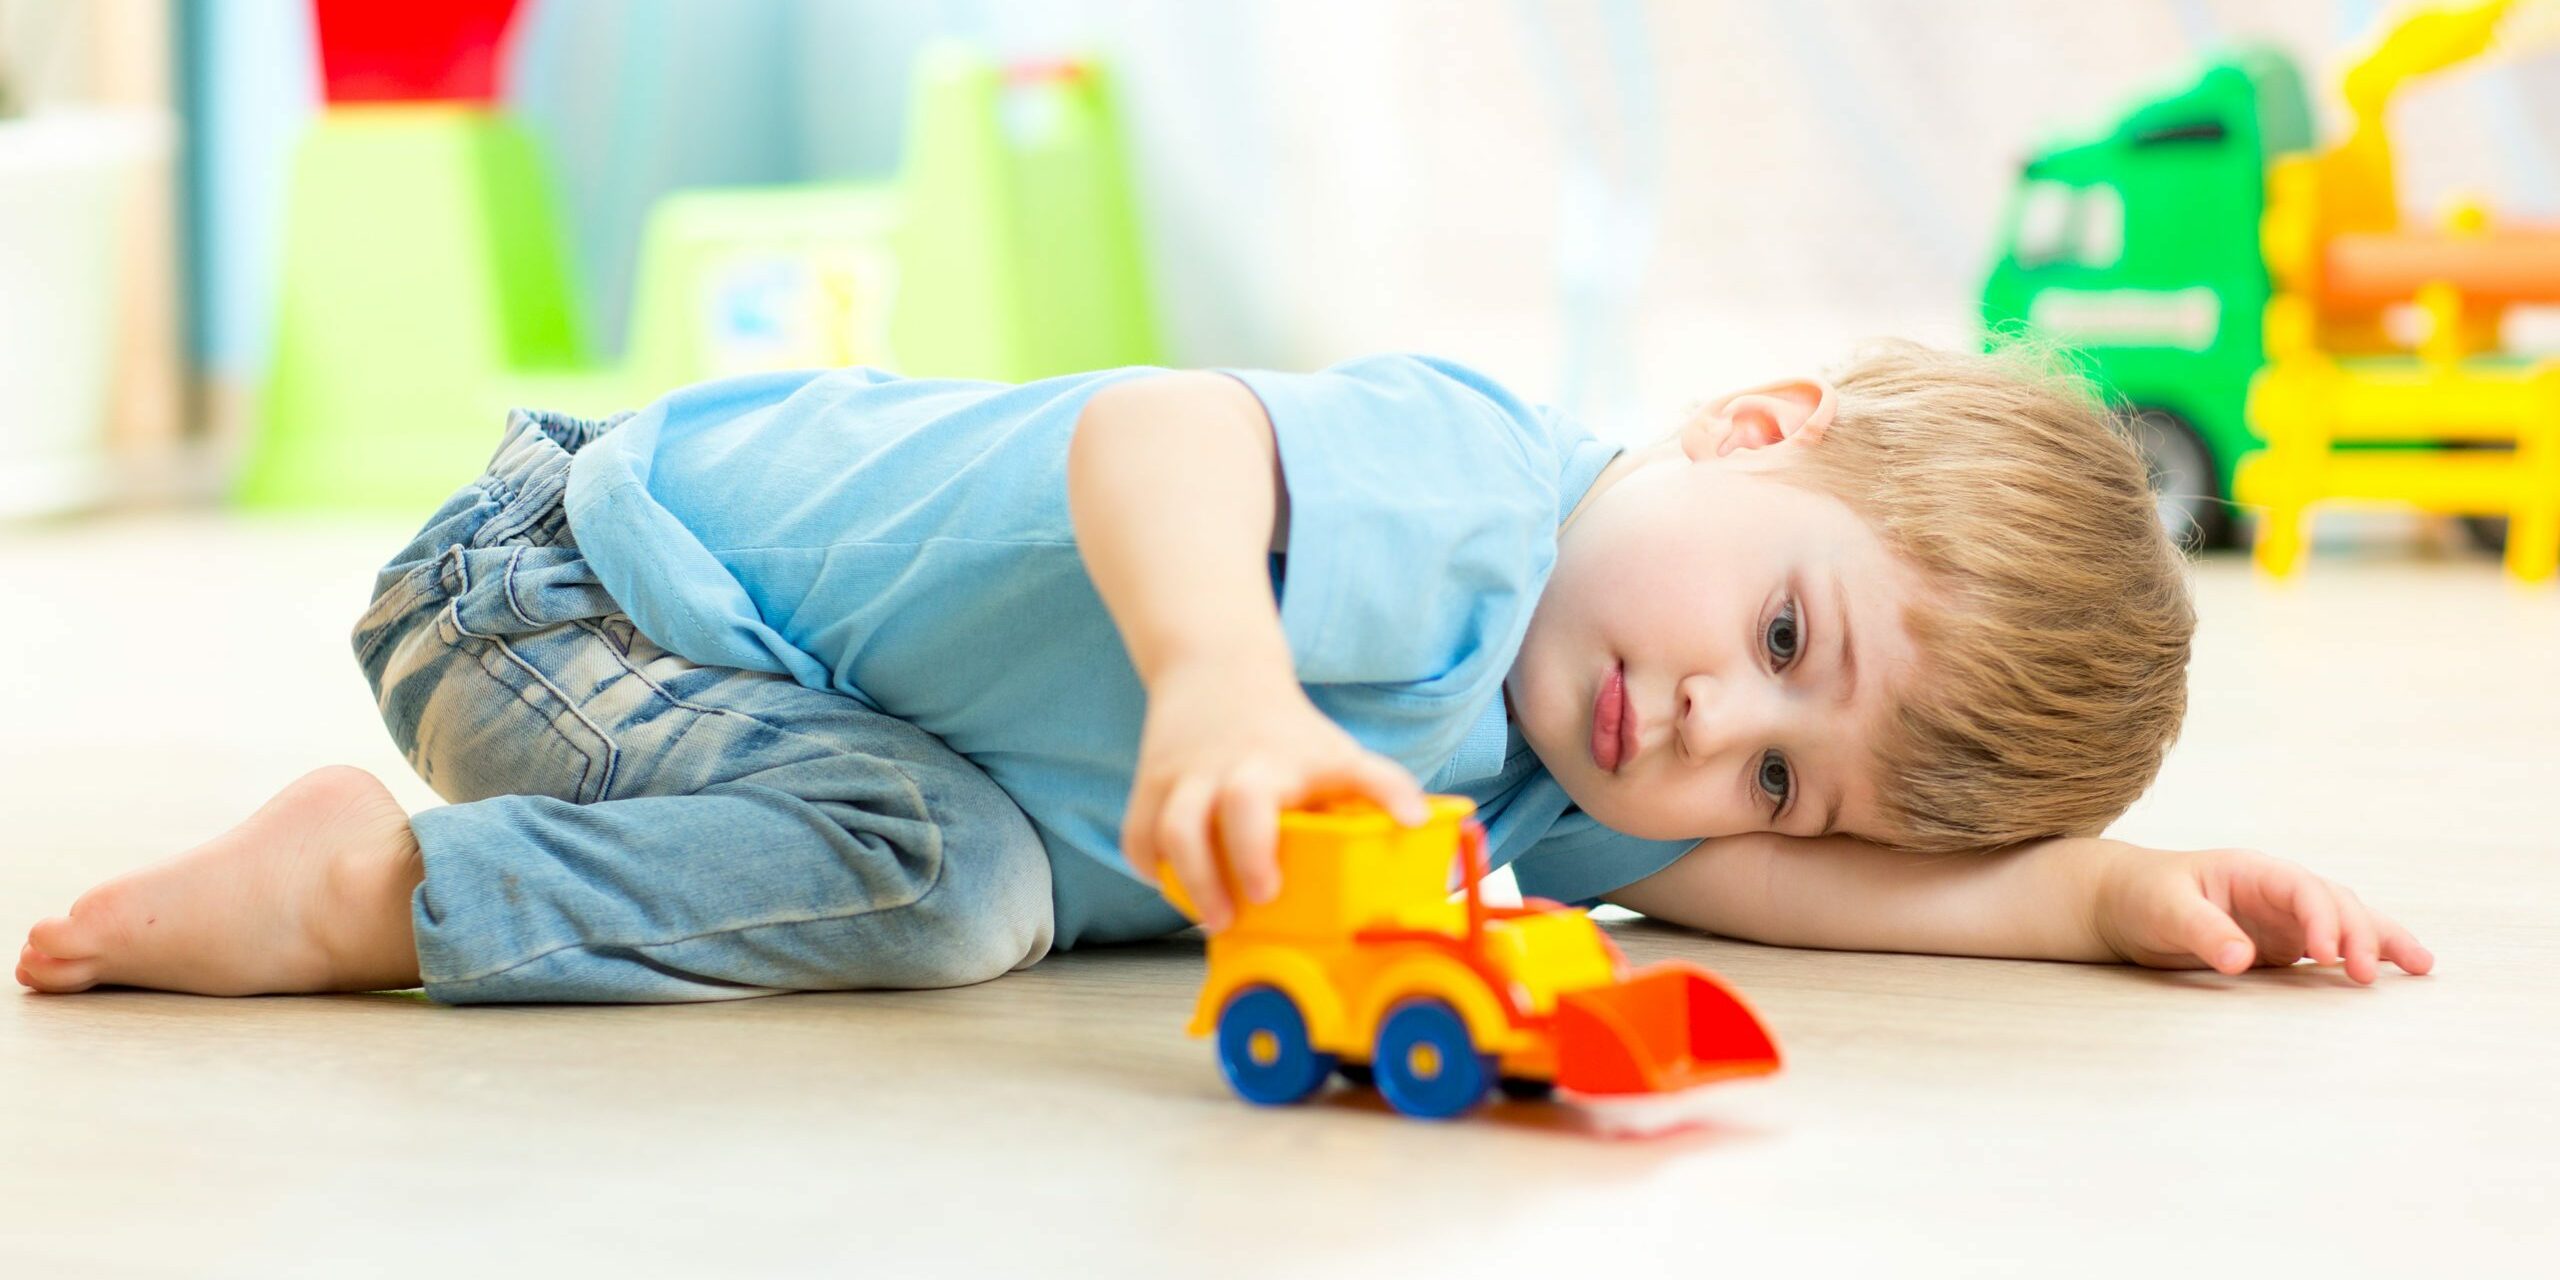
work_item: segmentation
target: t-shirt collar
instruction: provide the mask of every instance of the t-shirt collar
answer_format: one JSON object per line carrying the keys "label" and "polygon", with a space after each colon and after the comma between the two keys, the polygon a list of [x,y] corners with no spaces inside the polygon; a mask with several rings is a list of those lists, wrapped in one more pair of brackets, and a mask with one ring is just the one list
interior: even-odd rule
{"label": "t-shirt collar", "polygon": [[1567,516],[1582,500],[1601,473],[1627,447],[1620,443],[1592,438],[1585,438],[1574,443],[1566,457],[1557,488],[1558,498],[1556,520],[1559,528]]}

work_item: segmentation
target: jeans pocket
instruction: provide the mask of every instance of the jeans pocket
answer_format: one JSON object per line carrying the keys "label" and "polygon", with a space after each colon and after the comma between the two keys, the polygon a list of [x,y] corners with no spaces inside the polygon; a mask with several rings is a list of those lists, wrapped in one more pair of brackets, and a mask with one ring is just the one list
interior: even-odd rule
{"label": "jeans pocket", "polygon": [[437,565],[432,559],[417,563],[376,594],[350,631],[350,644],[359,665],[371,677],[378,677],[374,659],[387,643],[418,626],[437,596]]}
{"label": "jeans pocket", "polygon": [[385,704],[397,737],[404,718],[409,730],[402,745],[415,769],[444,797],[458,803],[501,795],[545,795],[582,805],[612,798],[623,755],[618,741],[564,682],[579,683],[578,673],[546,671],[571,638],[592,642],[584,631],[568,624],[529,636],[480,636],[462,629],[451,603],[437,614],[433,637],[442,653],[435,671],[421,673],[413,704],[394,717],[388,697]]}

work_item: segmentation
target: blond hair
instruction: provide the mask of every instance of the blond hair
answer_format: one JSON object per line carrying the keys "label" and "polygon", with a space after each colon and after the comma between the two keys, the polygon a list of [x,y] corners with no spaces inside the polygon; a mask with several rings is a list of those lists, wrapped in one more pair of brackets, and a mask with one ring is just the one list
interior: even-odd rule
{"label": "blond hair", "polygon": [[1880,795],[1890,843],[1922,851],[1994,848],[2033,838],[2100,832],[2148,788],[2183,719],[2193,617],[2181,556],[2157,517],[2139,452],[2088,387],[2050,352],[2014,345],[1990,355],[1943,352],[1891,341],[1864,348],[1830,378],[1839,396],[1831,427],[1787,470],[1853,508],[1924,584],[1903,620],[1922,664],[1908,674],[1878,745]]}

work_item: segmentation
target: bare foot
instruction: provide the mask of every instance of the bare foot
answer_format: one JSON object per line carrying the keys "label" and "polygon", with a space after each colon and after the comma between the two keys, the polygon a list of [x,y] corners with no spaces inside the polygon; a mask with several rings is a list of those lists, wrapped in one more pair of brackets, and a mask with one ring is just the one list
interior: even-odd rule
{"label": "bare foot", "polygon": [[419,985],[409,905],[424,872],[405,811],[376,778],[361,769],[332,765],[299,778],[238,826],[193,850],[106,882],[83,895],[65,916],[45,919],[31,929],[15,975],[20,984],[48,993],[73,993],[104,983],[216,995],[384,989]]}

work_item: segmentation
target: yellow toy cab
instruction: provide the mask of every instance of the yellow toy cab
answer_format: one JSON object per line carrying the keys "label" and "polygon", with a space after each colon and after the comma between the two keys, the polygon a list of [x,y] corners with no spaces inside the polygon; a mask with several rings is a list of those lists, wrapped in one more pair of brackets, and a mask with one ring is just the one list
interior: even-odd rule
{"label": "yellow toy cab", "polygon": [[[1472,1110],[1496,1088],[1517,1099],[1541,1099],[1559,1090],[1578,1102],[1660,1097],[1713,1081],[1770,1074],[1780,1065],[1777,1050],[1757,1017],[1712,974],[1692,963],[1666,962],[1630,972],[1622,954],[1583,911],[1534,900],[1519,908],[1487,905],[1477,884],[1486,872],[1483,831],[1464,798],[1434,796],[1428,822],[1408,829],[1365,800],[1284,812],[1277,843],[1282,892],[1268,904],[1239,901],[1236,922],[1207,941],[1208,975],[1189,1032],[1216,1037],[1219,1060],[1234,1091],[1252,1102],[1277,1106],[1309,1098],[1337,1071],[1356,1084],[1373,1084],[1393,1108],[1410,1116],[1447,1119]],[[1191,908],[1175,885],[1175,905]]]}

